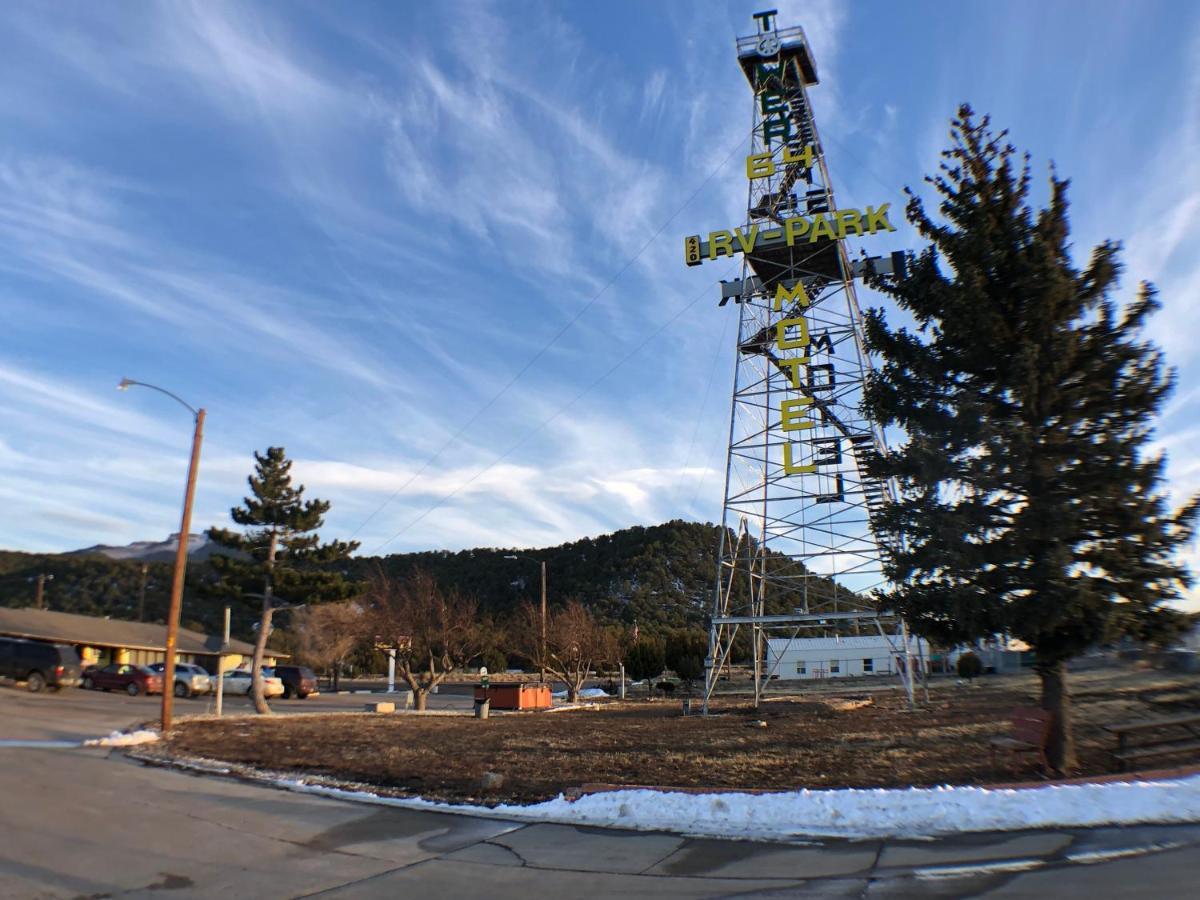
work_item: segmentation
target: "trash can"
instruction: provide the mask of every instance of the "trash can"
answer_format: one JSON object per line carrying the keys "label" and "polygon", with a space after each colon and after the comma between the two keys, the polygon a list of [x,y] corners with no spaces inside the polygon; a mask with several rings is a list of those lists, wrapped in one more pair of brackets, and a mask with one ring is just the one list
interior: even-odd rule
{"label": "trash can", "polygon": [[474,706],[474,710],[475,718],[480,719],[485,719],[489,718],[490,706],[490,701],[487,699],[476,699]]}

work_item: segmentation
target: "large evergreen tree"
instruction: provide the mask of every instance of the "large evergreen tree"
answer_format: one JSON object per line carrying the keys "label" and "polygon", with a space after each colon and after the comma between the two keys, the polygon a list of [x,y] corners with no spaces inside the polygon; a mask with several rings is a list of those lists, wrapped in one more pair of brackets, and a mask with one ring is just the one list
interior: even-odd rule
{"label": "large evergreen tree", "polygon": [[1190,581],[1176,554],[1192,535],[1196,500],[1175,514],[1168,509],[1163,489],[1165,458],[1149,452],[1153,419],[1173,384],[1160,353],[1140,332],[1159,302],[1148,284],[1123,308],[1112,298],[1120,270],[1116,243],[1097,245],[1085,267],[1076,268],[1069,243],[1067,182],[1051,172],[1046,208],[1032,210],[1030,162],[964,105],[951,125],[952,143],[936,176],[927,179],[938,195],[941,217],[936,221],[910,190],[906,217],[931,246],[912,258],[906,276],[875,278],[872,283],[915,319],[915,331],[890,327],[879,310],[867,316],[867,343],[884,361],[868,387],[866,403],[881,424],[903,428],[908,442],[876,461],[876,475],[897,478],[900,498],[880,519],[889,546],[887,572],[895,587],[888,600],[921,633],[945,642],[961,642],[1004,632],[1026,641],[1034,651],[1044,707],[1056,713],[1049,758],[1059,772],[1075,766],[1065,662],[1091,646],[1123,633],[1158,637],[1184,620],[1167,605]]}
{"label": "large evergreen tree", "polygon": [[259,714],[271,712],[264,698],[261,670],[274,613],[279,609],[345,599],[360,589],[339,567],[359,544],[337,541],[321,544],[317,532],[330,505],[327,501],[303,499],[304,486],[293,486],[290,472],[292,464],[281,447],[269,447],[265,454],[255,453],[256,473],[248,478],[252,496],[244,498],[243,506],[231,508],[231,519],[244,528],[241,533],[215,527],[207,533],[212,540],[236,553],[232,556],[214,555],[210,561],[219,577],[215,590],[229,599],[245,602],[257,599],[260,612],[252,671],[252,699]]}

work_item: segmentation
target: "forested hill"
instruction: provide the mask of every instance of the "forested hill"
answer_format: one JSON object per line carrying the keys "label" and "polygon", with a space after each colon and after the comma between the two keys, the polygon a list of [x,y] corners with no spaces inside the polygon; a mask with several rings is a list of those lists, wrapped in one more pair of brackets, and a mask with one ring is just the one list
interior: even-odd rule
{"label": "forested hill", "polygon": [[476,549],[457,552],[425,552],[357,559],[364,577],[381,565],[385,573],[401,577],[418,566],[429,571],[443,584],[477,596],[488,607],[502,613],[526,599],[536,600],[540,594],[540,561],[546,561],[549,601],[553,603],[579,598],[607,620],[654,629],[700,623],[708,609],[715,580],[715,563],[720,529],[713,525],[676,520],[652,527],[636,526],[605,535],[538,550]]}
{"label": "forested hill", "polygon": [[[364,580],[378,571],[398,578],[419,567],[430,571],[443,585],[477,596],[484,608],[502,615],[526,599],[536,601],[540,591],[540,559],[547,563],[549,601],[554,605],[575,597],[592,607],[603,619],[651,631],[702,623],[710,605],[720,528],[714,525],[676,520],[652,527],[635,526],[606,535],[542,549],[521,550],[497,548],[409,553],[380,557],[355,557],[351,574]],[[166,621],[171,563],[111,559],[101,556],[28,554],[0,550],[0,606],[27,606],[33,604],[36,574],[54,575],[45,588],[46,606],[51,609],[126,619],[137,618],[139,593],[145,564],[145,621]],[[185,626],[219,630],[224,602],[206,595],[201,586],[213,578],[207,561],[190,560],[183,618]],[[249,637],[255,610],[233,609],[233,630],[237,636]]]}

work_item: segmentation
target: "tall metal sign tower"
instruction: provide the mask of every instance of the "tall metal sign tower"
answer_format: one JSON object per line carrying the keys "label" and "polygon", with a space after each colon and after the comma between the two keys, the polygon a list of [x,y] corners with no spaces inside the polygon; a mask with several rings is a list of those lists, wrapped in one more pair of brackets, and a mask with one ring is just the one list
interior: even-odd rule
{"label": "tall metal sign tower", "polygon": [[882,445],[882,435],[860,408],[868,366],[854,281],[868,265],[883,274],[901,263],[901,254],[852,262],[845,248],[845,239],[895,230],[889,220],[889,204],[861,209],[838,208],[807,91],[818,82],[815,62],[801,27],[777,29],[774,11],[755,14],[758,33],[737,39],[737,58],[753,92],[754,129],[744,171],[748,180],[747,215],[742,226],[685,238],[685,259],[688,265],[741,254],[742,278],[722,285],[721,306],[734,301],[739,316],[721,545],[711,621],[704,707],[731,660],[751,649],[756,702],[780,654],[768,654],[768,638],[794,640],[799,634],[881,625],[871,593],[883,583],[880,549],[872,528],[872,517],[888,498],[889,486],[866,475],[866,462]]}

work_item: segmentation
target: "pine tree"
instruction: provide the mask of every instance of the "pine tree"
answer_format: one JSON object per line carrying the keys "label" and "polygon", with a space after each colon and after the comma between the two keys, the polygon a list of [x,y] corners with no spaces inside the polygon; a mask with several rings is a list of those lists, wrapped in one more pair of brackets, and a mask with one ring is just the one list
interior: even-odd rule
{"label": "pine tree", "polygon": [[708,652],[708,635],[698,629],[680,629],[670,633],[665,642],[665,663],[678,677],[690,686],[692,682],[702,677],[704,673],[704,662]]}
{"label": "pine tree", "polygon": [[265,454],[255,453],[256,473],[248,478],[252,496],[244,498],[243,506],[231,508],[232,521],[244,528],[242,533],[213,527],[207,534],[213,541],[237,553],[231,556],[212,556],[211,563],[219,577],[215,591],[234,601],[260,600],[260,615],[252,667],[252,697],[258,713],[271,712],[264,699],[261,668],[274,613],[280,609],[349,598],[360,589],[335,567],[348,559],[358,543],[334,541],[322,545],[316,533],[331,505],[327,501],[303,499],[304,486],[292,486],[291,463],[281,447],[269,447]]}
{"label": "pine tree", "polygon": [[646,680],[648,696],[653,690],[653,681],[661,676],[666,666],[664,642],[654,637],[643,636],[628,647],[625,654],[624,663],[628,675],[635,681]]}
{"label": "pine tree", "polygon": [[1149,453],[1153,419],[1174,384],[1159,350],[1140,335],[1145,321],[1159,306],[1153,288],[1146,284],[1124,309],[1112,299],[1120,271],[1119,247],[1110,241],[1096,246],[1086,267],[1077,269],[1070,254],[1067,183],[1051,170],[1048,205],[1035,213],[1030,204],[1030,164],[965,105],[952,123],[952,142],[935,177],[927,179],[938,196],[941,219],[936,222],[910,190],[906,217],[931,246],[911,258],[906,276],[874,278],[871,283],[915,319],[916,331],[890,328],[879,310],[867,315],[867,342],[884,362],[868,386],[866,404],[882,425],[903,428],[908,442],[875,462],[874,474],[898,479],[900,500],[884,512],[879,525],[889,541],[887,573],[895,588],[886,600],[922,634],[947,644],[1003,633],[1022,639],[1033,648],[1044,708],[1056,713],[1049,749],[1050,762],[1060,773],[1075,766],[1065,662],[1092,646],[1122,634],[1162,637],[1185,619],[1167,606],[1191,580],[1177,553],[1192,537],[1197,501],[1172,514],[1163,492],[1165,457]]}

